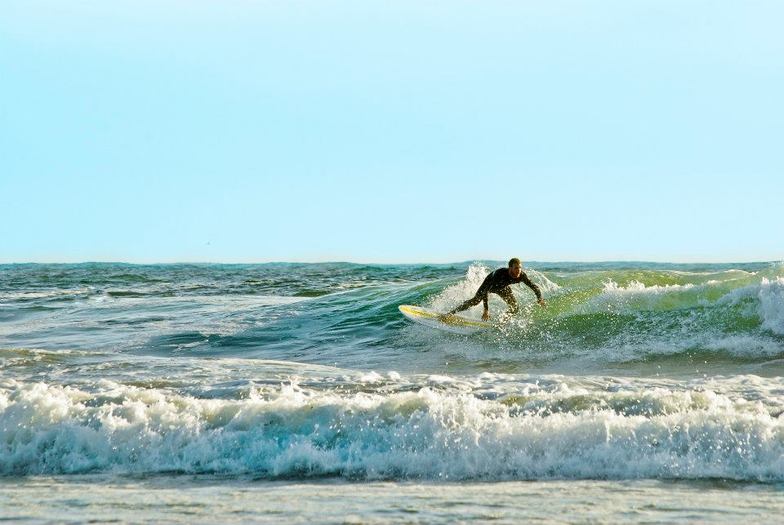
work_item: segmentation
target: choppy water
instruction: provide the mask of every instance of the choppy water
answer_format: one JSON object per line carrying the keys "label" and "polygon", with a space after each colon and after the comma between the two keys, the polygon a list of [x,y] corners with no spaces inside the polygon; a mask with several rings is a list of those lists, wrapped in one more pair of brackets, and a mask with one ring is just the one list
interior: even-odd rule
{"label": "choppy water", "polygon": [[[455,521],[449,505],[462,500],[466,518],[514,520],[551,517],[606,521],[730,519],[746,513],[768,521],[784,509],[784,264],[691,265],[630,263],[532,264],[526,271],[544,292],[549,308],[539,309],[527,287],[514,287],[524,312],[503,320],[504,303],[492,297],[491,312],[500,322],[495,330],[470,336],[443,333],[406,322],[396,308],[402,302],[446,310],[470,296],[495,264],[413,265],[333,264],[243,265],[0,265],[0,518],[60,519],[29,507],[44,494],[80,494],[50,501],[50,509],[66,509],[78,519],[101,516],[102,501],[123,501],[129,511],[122,520],[211,521],[203,493],[235,494],[237,515],[225,521],[316,519],[306,508],[325,509],[319,498],[325,491],[334,495],[323,521]],[[409,499],[414,493],[430,498],[418,505],[390,504],[394,495]],[[174,508],[154,497],[176,488],[181,496]],[[299,512],[277,507],[289,498],[305,505]],[[259,494],[277,494],[272,500],[257,501]],[[681,501],[702,501],[696,510]]]}

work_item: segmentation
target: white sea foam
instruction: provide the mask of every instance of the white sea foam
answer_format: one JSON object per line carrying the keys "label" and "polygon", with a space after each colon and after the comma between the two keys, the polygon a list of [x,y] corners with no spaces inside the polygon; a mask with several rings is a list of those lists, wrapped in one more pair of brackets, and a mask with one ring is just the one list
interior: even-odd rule
{"label": "white sea foam", "polygon": [[[488,268],[480,264],[471,264],[468,269],[465,278],[457,283],[446,288],[440,293],[428,302],[427,307],[431,308],[438,311],[447,311],[473,296],[489,272]],[[461,315],[478,317],[477,312],[471,310],[465,312]]]}
{"label": "white sea foam", "polygon": [[57,385],[12,383],[0,389],[0,474],[67,473],[106,471],[122,473],[192,472],[247,473],[262,476],[342,476],[368,478],[487,479],[594,478],[719,478],[784,481],[784,420],[778,412],[782,401],[767,399],[780,383],[760,394],[766,402],[742,395],[703,388],[673,388],[667,385],[644,388],[618,383],[602,388],[576,386],[554,379],[525,385],[494,399],[484,399],[440,381],[413,391],[341,394],[334,391],[311,391],[292,383],[238,400],[199,399],[162,390],[137,388],[103,380],[94,393]]}
{"label": "white sea foam", "polygon": [[701,343],[702,347],[709,350],[718,350],[727,352],[738,357],[746,357],[773,356],[781,354],[783,350],[780,343],[771,338],[762,337],[757,335],[741,334],[739,335],[730,335],[714,336]]}
{"label": "white sea foam", "polygon": [[359,380],[362,383],[377,383],[384,380],[384,377],[375,371],[370,372],[362,375]]}
{"label": "white sea foam", "polygon": [[[675,308],[682,304],[683,293],[699,293],[709,285],[680,284],[664,285],[647,285],[634,279],[624,286],[612,280],[608,279],[602,283],[602,289],[600,293],[579,306],[578,310],[583,312],[608,311],[638,311]],[[695,294],[694,301],[698,303],[699,299]]]}
{"label": "white sea foam", "polygon": [[[624,287],[611,280],[604,281],[602,292],[587,302],[582,308],[589,311],[610,309],[635,310],[676,307],[690,304],[697,304],[704,307],[727,305],[746,305],[743,315],[750,317],[755,315],[759,317],[763,328],[779,335],[784,335],[784,277],[777,277],[770,279],[762,277],[759,283],[751,284],[734,289],[716,299],[711,300],[703,296],[704,292],[712,287],[724,285],[726,281],[711,280],[702,284],[646,285],[634,279]],[[684,299],[683,293],[695,294],[688,300]]]}
{"label": "white sea foam", "polygon": [[763,328],[779,335],[784,335],[784,277],[777,277],[770,279],[763,277],[759,283],[746,286],[733,290],[721,298],[717,303],[736,305],[751,301],[756,305],[756,310],[746,310],[749,315],[756,313],[760,318]]}
{"label": "white sea foam", "polygon": [[61,289],[39,290],[28,290],[16,292],[4,292],[0,293],[0,303],[15,301],[28,301],[44,299],[52,299],[82,296],[86,296],[94,292],[92,288],[86,287],[75,289]]}
{"label": "white sea foam", "polygon": [[630,281],[628,285],[624,287],[619,285],[611,280],[604,282],[603,293],[610,295],[656,295],[670,293],[676,291],[680,291],[693,289],[695,285],[690,283],[682,285],[677,284],[669,285],[647,285],[635,280]]}
{"label": "white sea foam", "polygon": [[779,335],[784,335],[784,277],[778,277],[774,280],[762,279],[759,289],[758,296],[760,302],[759,311],[763,327]]}
{"label": "white sea foam", "polygon": [[548,294],[553,293],[561,289],[561,286],[547,278],[544,274],[532,269],[528,268],[524,270],[531,280],[538,285],[540,289],[543,293]]}

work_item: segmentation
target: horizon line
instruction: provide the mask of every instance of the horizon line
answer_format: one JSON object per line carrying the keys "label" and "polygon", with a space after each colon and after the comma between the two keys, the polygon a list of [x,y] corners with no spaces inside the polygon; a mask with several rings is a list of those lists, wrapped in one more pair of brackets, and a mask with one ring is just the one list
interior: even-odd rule
{"label": "horizon line", "polygon": [[[495,259],[474,258],[455,261],[438,262],[434,261],[400,262],[376,261],[326,260],[298,260],[286,261],[282,260],[246,261],[211,261],[207,260],[141,261],[100,260],[60,261],[0,261],[0,265],[75,265],[98,264],[118,264],[144,266],[149,265],[262,265],[285,264],[342,264],[365,265],[445,265],[468,264],[475,262],[505,262],[501,259]],[[650,264],[687,264],[691,265],[708,264],[741,264],[784,263],[784,259],[756,260],[725,260],[721,261],[689,260],[620,259],[594,259],[574,260],[558,259],[554,260],[534,259],[523,260],[523,264],[529,263],[540,264],[559,264],[564,263],[575,264],[619,263]]]}

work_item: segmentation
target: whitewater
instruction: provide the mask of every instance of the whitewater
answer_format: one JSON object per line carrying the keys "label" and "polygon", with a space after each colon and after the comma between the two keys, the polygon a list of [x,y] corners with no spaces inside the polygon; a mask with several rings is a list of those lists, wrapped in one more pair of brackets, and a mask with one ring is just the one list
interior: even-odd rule
{"label": "whitewater", "polygon": [[[495,329],[468,336],[441,332],[405,321],[396,306],[411,303],[446,312],[473,294],[486,275],[503,262],[477,261],[442,265],[366,265],[343,263],[230,265],[202,264],[138,265],[113,263],[0,265],[0,518],[25,521],[94,520],[196,522],[220,522],[424,522],[545,520],[619,522],[777,520],[784,507],[784,264],[773,262],[733,264],[592,263],[525,263],[524,270],[542,291],[549,306],[541,309],[526,286],[512,286],[522,312],[510,318],[500,297],[489,299]],[[478,320],[481,306],[465,312]]]}

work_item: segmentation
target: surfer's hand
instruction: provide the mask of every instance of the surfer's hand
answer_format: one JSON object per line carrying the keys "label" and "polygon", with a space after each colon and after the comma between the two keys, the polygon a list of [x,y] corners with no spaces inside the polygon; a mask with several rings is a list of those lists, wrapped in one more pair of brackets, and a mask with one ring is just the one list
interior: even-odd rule
{"label": "surfer's hand", "polygon": [[543,298],[541,298],[538,300],[538,304],[542,307],[546,307],[547,306]]}
{"label": "surfer's hand", "polygon": [[482,320],[484,321],[488,321],[489,319],[489,311],[485,309],[482,315]]}

